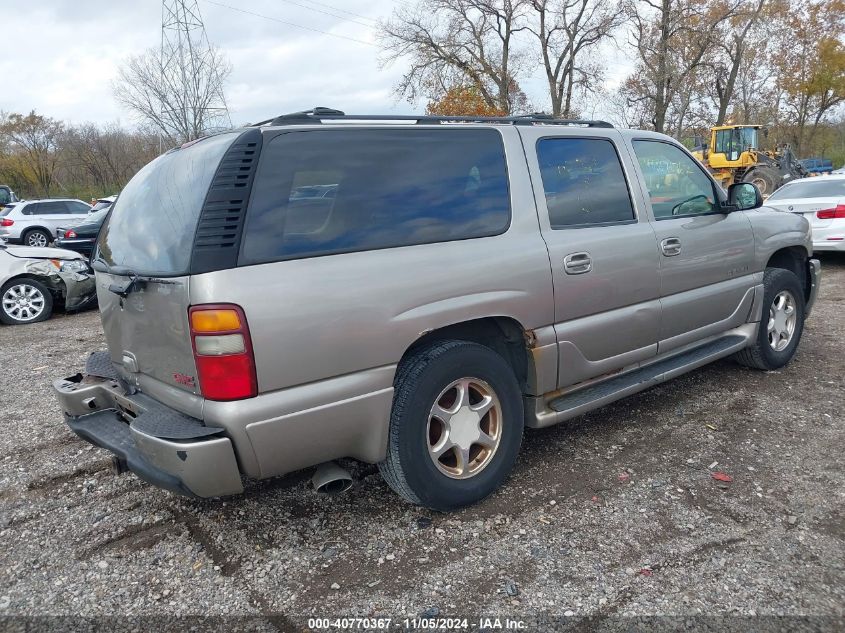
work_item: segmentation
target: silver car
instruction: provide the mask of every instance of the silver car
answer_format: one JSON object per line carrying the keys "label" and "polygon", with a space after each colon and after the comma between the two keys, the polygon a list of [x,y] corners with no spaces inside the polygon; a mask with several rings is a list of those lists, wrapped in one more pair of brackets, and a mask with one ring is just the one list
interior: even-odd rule
{"label": "silver car", "polygon": [[40,322],[49,319],[55,308],[62,307],[67,310],[80,310],[96,302],[93,272],[84,257],[76,252],[55,248],[7,246],[0,241],[0,322],[10,325],[16,325]]}
{"label": "silver car", "polygon": [[[444,511],[474,503],[501,486],[515,462],[524,430],[559,423],[728,355],[762,371],[782,367],[793,357],[818,290],[820,271],[805,218],[766,209],[754,184],[740,183],[725,192],[679,143],[658,133],[616,129],[604,122],[522,118],[354,117],[326,109],[281,117],[170,151],[143,168],[123,190],[100,234],[93,264],[108,350],[92,354],[83,375],[55,381],[54,389],[72,431],[114,454],[115,465],[174,492],[204,497],[241,493],[244,478],[262,479],[346,457],[376,464],[389,485],[406,500]],[[304,188],[331,190],[332,196],[302,196]]]}
{"label": "silver car", "polygon": [[85,220],[92,206],[80,200],[51,198],[39,200],[27,200],[8,205],[0,211],[0,238],[10,243],[18,243],[35,247],[45,247],[57,237],[57,229],[61,226],[72,226]]}

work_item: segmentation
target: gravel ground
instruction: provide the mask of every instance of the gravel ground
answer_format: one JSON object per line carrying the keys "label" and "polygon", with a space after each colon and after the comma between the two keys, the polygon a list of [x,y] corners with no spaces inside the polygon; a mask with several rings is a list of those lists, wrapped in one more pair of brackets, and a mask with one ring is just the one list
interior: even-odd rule
{"label": "gravel ground", "polygon": [[[725,360],[559,427],[527,433],[515,474],[500,492],[479,505],[453,514],[436,514],[399,502],[372,466],[353,464],[356,486],[339,497],[318,496],[309,488],[309,471],[250,485],[243,496],[222,501],[193,501],[172,496],[129,475],[115,476],[107,470],[107,454],[82,442],[65,427],[48,385],[52,379],[78,372],[89,350],[105,348],[97,312],[60,316],[38,325],[0,329],[0,543],[0,615],[253,615],[256,629],[291,630],[298,618],[313,616],[529,615],[544,614],[609,617],[625,615],[812,615],[840,618],[845,614],[843,487],[845,383],[845,257],[823,257],[824,284],[795,361],[781,371],[762,374]],[[732,483],[714,481],[713,471],[729,473]]]}

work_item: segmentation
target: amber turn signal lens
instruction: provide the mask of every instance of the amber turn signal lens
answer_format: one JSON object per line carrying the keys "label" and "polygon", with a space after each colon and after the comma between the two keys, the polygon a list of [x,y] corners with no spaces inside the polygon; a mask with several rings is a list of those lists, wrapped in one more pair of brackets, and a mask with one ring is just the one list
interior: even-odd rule
{"label": "amber turn signal lens", "polygon": [[191,323],[192,329],[195,333],[208,332],[217,332],[236,331],[241,329],[241,323],[237,311],[228,309],[210,309],[208,310],[195,310],[191,312]]}

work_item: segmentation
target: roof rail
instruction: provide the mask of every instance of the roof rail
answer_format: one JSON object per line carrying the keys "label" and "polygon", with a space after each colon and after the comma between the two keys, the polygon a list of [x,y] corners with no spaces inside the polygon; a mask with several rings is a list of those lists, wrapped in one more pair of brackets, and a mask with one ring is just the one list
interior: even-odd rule
{"label": "roof rail", "polygon": [[471,116],[396,115],[348,115],[341,111],[324,107],[317,107],[311,110],[286,114],[253,124],[251,127],[295,125],[319,123],[326,121],[389,121],[393,122],[412,121],[418,124],[464,123],[486,123],[520,125],[556,125],[580,127],[613,128],[612,124],[599,120],[556,119],[547,114],[539,113],[505,117]]}

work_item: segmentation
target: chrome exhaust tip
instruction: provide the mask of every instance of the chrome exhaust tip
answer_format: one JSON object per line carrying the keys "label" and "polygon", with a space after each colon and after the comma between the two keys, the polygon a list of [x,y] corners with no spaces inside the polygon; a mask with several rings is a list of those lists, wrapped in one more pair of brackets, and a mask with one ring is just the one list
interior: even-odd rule
{"label": "chrome exhaust tip", "polygon": [[323,494],[338,494],[346,491],[352,486],[353,482],[352,475],[345,469],[334,462],[327,462],[318,466],[311,480],[316,492]]}

